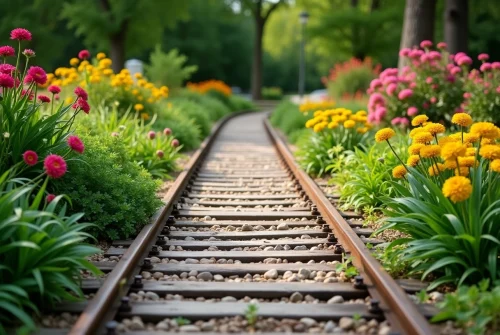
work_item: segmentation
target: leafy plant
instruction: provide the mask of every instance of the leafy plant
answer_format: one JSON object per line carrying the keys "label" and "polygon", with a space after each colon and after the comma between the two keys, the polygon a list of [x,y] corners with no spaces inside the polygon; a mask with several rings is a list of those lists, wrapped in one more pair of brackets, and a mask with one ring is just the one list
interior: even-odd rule
{"label": "leafy plant", "polygon": [[353,266],[352,265],[353,256],[346,257],[345,254],[342,254],[342,262],[336,265],[336,272],[340,272],[344,271],[345,274],[347,278],[351,278],[359,274],[358,270]]}
{"label": "leafy plant", "polygon": [[263,87],[262,90],[262,97],[263,99],[272,100],[281,100],[283,97],[283,92],[281,88],[279,87]]}
{"label": "leafy plant", "polygon": [[185,65],[188,59],[186,55],[180,54],[178,49],[172,49],[167,53],[163,52],[160,45],[156,45],[155,49],[150,55],[150,64],[145,64],[145,72],[148,78],[157,85],[165,85],[172,89],[176,89],[181,87],[184,81],[188,80],[197,70],[199,66],[193,65]]}
{"label": "leafy plant", "polygon": [[216,121],[226,115],[230,113],[231,111],[225,104],[213,96],[205,95],[195,91],[186,89],[180,91],[176,93],[176,97],[185,99],[196,102],[201,105],[209,116],[212,121]]}
{"label": "leafy plant", "polygon": [[419,303],[423,303],[421,304],[428,302],[429,298],[430,298],[426,290],[422,289],[422,290],[416,293],[415,295],[417,298]]}
{"label": "leafy plant", "polygon": [[63,196],[58,196],[47,204],[44,195],[48,178],[42,186],[31,184],[21,184],[21,180],[7,180],[8,170],[0,178],[0,332],[6,332],[2,326],[20,322],[24,330],[34,330],[35,326],[30,314],[37,314],[40,308],[63,300],[74,301],[81,299],[83,295],[78,282],[81,278],[81,270],[87,270],[97,275],[101,274],[99,270],[85,259],[89,256],[100,250],[83,242],[92,237],[82,231],[90,228],[91,224],[78,222],[84,214],[80,213],[67,216],[67,205],[62,203]]}
{"label": "leafy plant", "polygon": [[304,125],[308,118],[308,117],[299,111],[299,107],[295,104],[288,100],[283,100],[285,101],[280,102],[276,108],[271,115],[270,120],[271,124],[276,127],[280,129],[286,136],[290,135],[295,131],[304,129]]}
{"label": "leafy plant", "polygon": [[178,326],[188,325],[192,323],[191,322],[190,320],[183,317],[177,317],[173,320],[175,320]]}
{"label": "leafy plant", "polygon": [[258,319],[258,305],[253,303],[249,303],[245,312],[245,317],[249,326],[252,327],[254,327]]}
{"label": "leafy plant", "polygon": [[96,224],[88,229],[96,238],[111,239],[113,240],[130,237],[146,224],[151,216],[162,203],[156,196],[156,192],[159,182],[152,180],[151,175],[143,168],[132,161],[125,145],[118,137],[85,135],[86,152],[82,159],[84,163],[68,162],[70,172],[53,183],[58,194],[67,194],[73,201],[73,212],[85,212],[84,219]]}

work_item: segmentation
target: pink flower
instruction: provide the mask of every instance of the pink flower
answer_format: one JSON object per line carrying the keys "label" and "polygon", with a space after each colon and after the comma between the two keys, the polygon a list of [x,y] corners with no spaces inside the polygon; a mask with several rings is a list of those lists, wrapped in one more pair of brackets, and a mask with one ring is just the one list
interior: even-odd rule
{"label": "pink flower", "polygon": [[463,56],[457,59],[456,57],[456,61],[459,66],[465,65],[469,65],[472,64],[472,59],[470,57],[466,56]]}
{"label": "pink flower", "polygon": [[55,198],[56,196],[53,194],[49,194],[46,196],[46,200],[47,204],[51,203]]}
{"label": "pink flower", "polygon": [[454,66],[452,69],[451,67],[450,74],[455,75],[456,75],[461,72],[461,68],[457,66]]}
{"label": "pink flower", "polygon": [[12,73],[16,68],[16,67],[6,63],[7,64],[0,64],[0,73],[8,74],[11,75]]}
{"label": "pink flower", "polygon": [[28,30],[21,28],[17,28],[13,30],[12,30],[10,34],[10,38],[13,40],[20,40],[18,41],[25,40],[29,41],[32,39],[32,35],[31,34]]}
{"label": "pink flower", "polygon": [[420,45],[421,48],[428,48],[432,47],[433,43],[429,40],[425,40],[421,42]]}
{"label": "pink flower", "polygon": [[423,108],[427,110],[430,106],[431,105],[427,102],[425,102],[422,104]]}
{"label": "pink flower", "polygon": [[500,62],[493,62],[492,64],[492,68],[495,69],[500,69]]}
{"label": "pink flower", "polygon": [[431,77],[427,77],[426,80],[425,80],[427,84],[431,84],[433,82],[433,78]]}
{"label": "pink flower", "polygon": [[84,59],[88,59],[90,56],[90,54],[88,50],[81,50],[78,55],[79,58],[83,60]]}
{"label": "pink flower", "polygon": [[72,107],[78,111],[78,110],[82,110],[87,114],[89,114],[90,108],[89,104],[84,100],[82,98],[78,98],[76,102]]}
{"label": "pink flower", "polygon": [[431,97],[430,99],[430,103],[433,104],[435,104],[437,102],[437,98],[435,97]]}
{"label": "pink flower", "polygon": [[45,171],[49,177],[56,179],[62,177],[67,171],[67,165],[64,159],[60,156],[55,154],[51,154],[46,157],[44,161],[44,167]]}
{"label": "pink flower", "polygon": [[6,57],[10,57],[15,55],[15,49],[13,47],[9,46],[1,46],[0,49],[0,56]]}
{"label": "pink flower", "polygon": [[25,81],[26,82],[28,83],[35,82],[36,84],[43,85],[46,83],[47,79],[47,75],[45,71],[40,67],[36,66],[32,66],[27,70],[27,75]]}
{"label": "pink flower", "polygon": [[69,146],[72,150],[81,154],[83,154],[85,147],[83,142],[76,136],[69,136],[67,140],[67,142]]}
{"label": "pink flower", "polygon": [[370,83],[370,88],[374,89],[382,85],[382,83],[380,79],[376,78],[377,79],[373,79]]}
{"label": "pink flower", "polygon": [[399,120],[403,118],[397,117],[396,117],[392,119],[391,122],[392,125],[396,125],[400,123],[401,121]]}
{"label": "pink flower", "polygon": [[463,95],[463,98],[466,99],[470,99],[471,95],[471,93],[467,92],[466,91]]}
{"label": "pink flower", "polygon": [[7,88],[13,88],[15,83],[14,80],[14,78],[8,74],[0,73],[0,87]]}
{"label": "pink flower", "polygon": [[31,49],[26,49],[23,51],[23,55],[24,55],[29,58],[34,57],[35,57],[35,52]]}
{"label": "pink flower", "polygon": [[414,88],[418,85],[414,82],[411,82],[409,86],[412,90]]}
{"label": "pink flower", "polygon": [[403,90],[399,92],[398,97],[399,100],[405,100],[413,95],[413,91],[410,89],[403,89]]}
{"label": "pink flower", "polygon": [[[448,75],[446,78],[447,81],[452,83],[455,82],[456,79],[455,76],[452,75]],[[436,88],[438,87],[436,83]]]}
{"label": "pink flower", "polygon": [[492,69],[492,67],[491,63],[485,62],[480,66],[480,70],[483,72],[486,72]]}
{"label": "pink flower", "polygon": [[456,60],[461,57],[466,56],[467,56],[467,54],[463,52],[457,52],[459,53],[455,54],[454,59]]}
{"label": "pink flower", "polygon": [[386,91],[386,93],[390,96],[392,96],[397,89],[397,84],[393,83],[391,83],[387,86]]}
{"label": "pink flower", "polygon": [[28,96],[28,100],[32,100],[34,96],[34,93],[31,91],[29,91],[25,89],[23,89],[21,93],[21,97]]}
{"label": "pink flower", "polygon": [[418,109],[416,107],[412,106],[408,108],[407,112],[408,116],[413,116],[418,114]]}
{"label": "pink flower", "polygon": [[50,98],[48,96],[40,94],[37,98],[43,103],[48,103],[50,102]]}
{"label": "pink flower", "polygon": [[455,110],[455,113],[461,113],[465,111],[461,108],[461,107],[457,107]]}
{"label": "pink flower", "polygon": [[54,99],[58,101],[59,99],[60,101],[60,97],[59,94],[55,94],[57,95],[54,95]]}
{"label": "pink flower", "polygon": [[484,92],[483,90],[484,94],[488,94],[489,92],[489,90],[484,90]]}
{"label": "pink flower", "polygon": [[60,87],[55,85],[52,85],[48,87],[48,91],[53,94],[59,94],[61,92],[61,88]]}
{"label": "pink flower", "polygon": [[414,49],[410,51],[409,56],[410,58],[415,59],[419,59],[422,54],[424,54],[424,52],[422,50]]}
{"label": "pink flower", "polygon": [[500,87],[499,85],[496,89],[496,92],[499,93],[500,93]]}
{"label": "pink flower", "polygon": [[485,61],[489,59],[489,55],[485,53],[482,53],[478,55],[478,60],[483,61]]}
{"label": "pink flower", "polygon": [[410,122],[409,121],[407,118],[401,117],[400,120],[400,124],[403,125],[408,126]]}
{"label": "pink flower", "polygon": [[156,137],[156,133],[153,131],[149,131],[148,134],[148,138],[152,140],[153,139]]}
{"label": "pink flower", "polygon": [[409,54],[411,50],[412,49],[406,48],[404,48],[399,51],[399,56],[402,57],[407,57]]}
{"label": "pink flower", "polygon": [[447,49],[447,44],[444,42],[440,42],[437,44],[437,48],[440,49]]}
{"label": "pink flower", "polygon": [[173,139],[171,143],[171,146],[174,147],[178,147],[180,143],[179,142],[177,139]]}
{"label": "pink flower", "polygon": [[75,94],[80,98],[86,101],[88,100],[88,94],[84,89],[80,87],[76,87],[74,91]]}
{"label": "pink flower", "polygon": [[168,136],[172,134],[172,130],[169,128],[165,128],[163,131],[164,135]]}
{"label": "pink flower", "polygon": [[429,54],[424,53],[424,55],[423,53],[420,57],[420,61],[423,63],[427,62],[428,61],[431,59]]}
{"label": "pink flower", "polygon": [[429,54],[429,58],[433,60],[440,60],[442,57],[440,52],[436,51],[430,51]]}
{"label": "pink flower", "polygon": [[31,150],[28,150],[23,153],[23,159],[26,164],[30,166],[36,165],[38,161],[38,157],[37,153]]}
{"label": "pink flower", "polygon": [[164,157],[164,152],[161,150],[157,150],[156,153],[157,157],[162,158]]}

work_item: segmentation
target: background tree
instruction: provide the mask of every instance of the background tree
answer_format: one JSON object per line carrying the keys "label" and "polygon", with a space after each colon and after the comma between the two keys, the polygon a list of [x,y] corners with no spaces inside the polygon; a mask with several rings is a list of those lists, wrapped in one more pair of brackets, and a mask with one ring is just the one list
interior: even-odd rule
{"label": "background tree", "polygon": [[77,36],[83,36],[85,44],[100,50],[109,51],[113,64],[113,70],[118,71],[123,67],[126,56],[139,53],[146,48],[150,48],[160,41],[165,27],[172,26],[179,20],[187,19],[188,1],[124,0],[74,0],[63,3],[62,18],[68,19],[68,26],[75,29]]}
{"label": "background tree", "polygon": [[468,8],[468,0],[446,0],[446,5],[444,13],[444,41],[447,43],[449,51],[454,54],[458,52],[468,52],[468,17],[469,13]]}

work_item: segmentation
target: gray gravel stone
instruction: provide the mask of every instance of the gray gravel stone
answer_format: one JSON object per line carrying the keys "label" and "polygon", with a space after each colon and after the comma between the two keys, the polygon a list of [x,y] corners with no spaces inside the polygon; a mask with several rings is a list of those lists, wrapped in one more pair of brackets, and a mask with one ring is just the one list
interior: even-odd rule
{"label": "gray gravel stone", "polygon": [[284,222],[279,224],[278,223],[277,230],[288,230],[289,228],[288,224]]}
{"label": "gray gravel stone", "polygon": [[303,299],[303,295],[299,292],[294,292],[290,297],[290,302],[294,303],[301,302]]}
{"label": "gray gravel stone", "polygon": [[278,271],[275,269],[270,269],[272,270],[268,270],[264,275],[264,278],[269,279],[274,279],[278,278]]}
{"label": "gray gravel stone", "polygon": [[204,281],[209,281],[213,279],[213,275],[209,272],[202,272],[197,275],[197,279],[200,279]]}
{"label": "gray gravel stone", "polygon": [[342,317],[339,321],[339,327],[343,329],[344,330],[349,330],[353,328],[355,324],[353,319],[348,317]]}
{"label": "gray gravel stone", "polygon": [[326,302],[329,304],[339,304],[344,302],[344,298],[342,296],[336,295],[338,296],[335,296],[331,298]]}
{"label": "gray gravel stone", "polygon": [[179,328],[180,333],[181,332],[199,332],[200,330],[201,329],[197,326],[193,325],[184,325]]}

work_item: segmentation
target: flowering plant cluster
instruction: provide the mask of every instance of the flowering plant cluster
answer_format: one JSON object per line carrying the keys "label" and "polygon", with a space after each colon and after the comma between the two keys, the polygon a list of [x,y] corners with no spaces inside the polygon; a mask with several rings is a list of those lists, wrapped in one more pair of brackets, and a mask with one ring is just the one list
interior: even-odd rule
{"label": "flowering plant cluster", "polygon": [[363,94],[369,86],[372,79],[379,75],[381,67],[380,63],[374,66],[371,58],[367,57],[363,61],[353,58],[345,62],[336,64],[330,71],[328,76],[322,78],[322,82],[328,89],[330,95],[335,98],[339,98],[347,100],[361,98]]}
{"label": "flowering plant cluster", "polygon": [[[490,122],[473,122],[471,115],[464,113],[455,113],[450,121],[461,131],[445,135],[447,129],[442,124],[430,122],[428,116],[422,115],[415,116],[411,123],[415,128],[409,133],[412,143],[408,148],[409,158],[393,169],[393,176],[404,181],[394,186],[399,196],[393,199],[387,198],[387,223],[382,229],[396,229],[408,235],[391,243],[390,248],[403,244],[408,247],[404,249],[395,249],[395,255],[410,263],[413,271],[423,273],[423,279],[432,272],[438,276],[433,286],[449,282],[459,283],[473,283],[488,277],[493,281],[499,278],[498,267],[499,263],[498,252],[500,245],[500,229],[497,223],[500,217],[500,129]],[[378,131],[375,136],[376,142],[386,142],[391,147],[390,139],[396,134],[392,128],[385,128]]]}
{"label": "flowering plant cluster", "polygon": [[301,113],[307,114],[310,112],[320,110],[330,109],[334,108],[335,104],[333,101],[328,100],[316,102],[312,101],[310,101],[306,99],[306,100],[299,105],[299,109]]}
{"label": "flowering plant cluster", "polygon": [[230,87],[222,81],[218,80],[206,80],[208,81],[204,81],[197,83],[188,83],[187,86],[188,89],[204,94],[208,92],[213,91],[219,92],[227,96],[231,95],[232,92]]}

